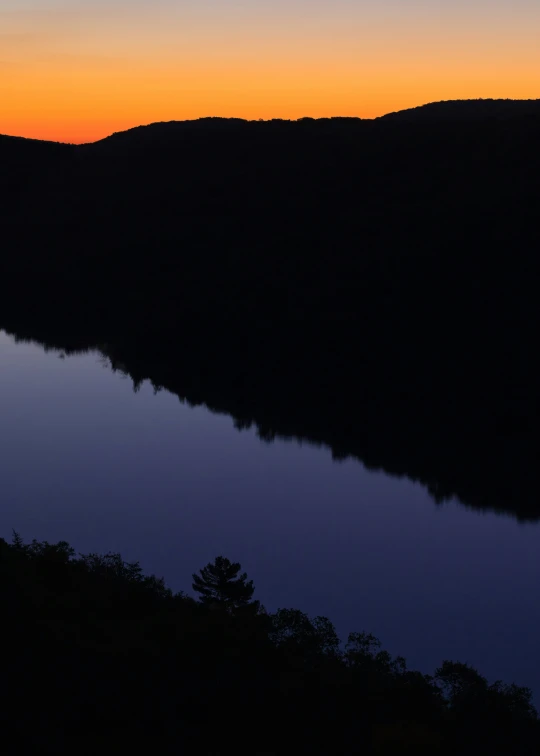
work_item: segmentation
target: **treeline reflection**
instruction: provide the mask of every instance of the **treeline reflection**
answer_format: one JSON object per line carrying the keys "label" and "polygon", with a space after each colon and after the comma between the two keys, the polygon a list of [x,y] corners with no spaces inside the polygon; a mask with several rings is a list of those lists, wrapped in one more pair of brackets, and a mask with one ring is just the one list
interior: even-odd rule
{"label": "treeline reflection", "polygon": [[[512,516],[522,521],[540,520],[540,505],[536,506],[535,492],[527,488],[529,481],[525,478],[513,481],[521,459],[511,458],[506,466],[491,465],[479,449],[476,458],[478,465],[463,464],[461,454],[467,448],[465,442],[453,451],[449,451],[448,444],[423,455],[421,449],[437,443],[432,435],[426,438],[424,447],[411,448],[412,434],[407,439],[401,428],[391,430],[393,419],[383,412],[376,416],[365,411],[357,425],[352,425],[352,413],[348,426],[339,426],[336,407],[335,424],[323,425],[332,415],[316,401],[311,407],[297,401],[279,406],[271,385],[261,386],[258,394],[239,393],[229,381],[220,382],[222,375],[205,376],[197,364],[190,366],[183,351],[175,352],[160,351],[155,343],[146,350],[142,344],[127,339],[122,343],[80,341],[69,329],[45,336],[42,324],[34,329],[6,330],[17,341],[28,341],[39,344],[45,351],[60,351],[63,357],[98,350],[105,369],[124,374],[130,379],[135,393],[147,380],[156,392],[165,390],[177,396],[181,402],[193,407],[202,405],[212,412],[231,415],[237,430],[255,429],[258,437],[268,443],[285,440],[326,447],[336,461],[354,457],[368,469],[396,476],[404,476],[425,486],[437,505],[456,498],[463,506]],[[443,448],[453,455],[454,465],[442,456]],[[490,477],[482,478],[481,471],[491,469]],[[415,444],[420,442],[419,436],[414,436]],[[308,414],[311,409],[314,414],[312,418]]]}

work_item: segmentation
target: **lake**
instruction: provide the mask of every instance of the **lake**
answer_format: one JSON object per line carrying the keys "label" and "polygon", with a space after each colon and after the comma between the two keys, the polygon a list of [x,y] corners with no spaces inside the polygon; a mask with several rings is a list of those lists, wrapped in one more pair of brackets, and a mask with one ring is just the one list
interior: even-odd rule
{"label": "lake", "polygon": [[329,450],[290,441],[263,442],[253,429],[238,431],[230,417],[181,403],[176,396],[143,383],[135,393],[132,382],[97,351],[71,356],[30,343],[19,343],[0,330],[0,535],[8,539],[15,528],[25,539],[67,540],[80,552],[118,550],[127,560],[139,560],[144,570],[164,576],[171,588],[191,591],[191,574],[220,553],[241,562],[256,585],[256,595],[269,610],[290,606],[331,618],[342,637],[355,630],[373,631],[391,653],[405,655],[409,665],[430,673],[444,658],[468,661],[492,680],[500,678],[540,690],[540,674],[537,663],[537,638],[540,625],[540,599],[537,588],[540,576],[539,524],[499,514],[468,509],[455,500],[437,505],[421,484],[365,469],[357,460],[334,461]]}

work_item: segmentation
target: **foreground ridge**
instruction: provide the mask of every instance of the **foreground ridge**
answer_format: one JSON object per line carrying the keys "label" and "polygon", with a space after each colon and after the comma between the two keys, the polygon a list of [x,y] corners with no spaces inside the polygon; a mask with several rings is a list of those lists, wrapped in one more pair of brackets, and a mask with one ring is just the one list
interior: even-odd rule
{"label": "foreground ridge", "polygon": [[183,748],[194,753],[227,753],[232,732],[238,739],[235,752],[277,754],[302,749],[314,753],[407,753],[444,754],[509,753],[511,749],[533,754],[540,744],[539,722],[529,689],[497,682],[491,684],[470,665],[445,660],[432,676],[408,669],[404,658],[391,656],[371,633],[353,632],[342,646],[330,621],[324,617],[311,618],[297,609],[280,609],[270,614],[253,598],[254,586],[238,564],[220,556],[193,575],[193,588],[200,596],[199,602],[182,592],[173,593],[160,578],[145,575],[138,563],[126,563],[118,553],[77,555],[69,543],[25,542],[15,533],[11,544],[0,538],[0,587],[4,610],[4,638],[10,650],[3,669],[4,690],[9,693],[1,714],[7,724],[4,743],[58,753],[72,752],[73,739],[83,737],[87,749],[151,745],[166,749]]}

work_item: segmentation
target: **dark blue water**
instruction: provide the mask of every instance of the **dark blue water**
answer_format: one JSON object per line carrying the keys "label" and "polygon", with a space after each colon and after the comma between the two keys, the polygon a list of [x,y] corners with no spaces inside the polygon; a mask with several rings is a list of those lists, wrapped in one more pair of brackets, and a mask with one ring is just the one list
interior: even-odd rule
{"label": "dark blue water", "polygon": [[537,524],[520,524],[512,518],[469,511],[455,501],[437,507],[421,485],[364,469],[357,461],[334,462],[326,449],[279,441],[266,445],[251,431],[237,432],[230,418],[182,405],[176,397],[162,391],[156,395],[147,383],[135,394],[129,379],[112,372],[97,352],[68,358],[35,345],[19,344],[0,331],[0,535],[8,539],[14,528],[27,539],[68,540],[79,552],[117,550],[128,560],[139,560],[145,570],[164,576],[172,588],[190,590],[191,573],[220,553],[240,561],[257,586],[257,595],[269,610],[289,606],[330,617],[342,635],[364,629],[375,633],[390,652],[405,655],[410,665],[431,672],[445,657],[473,663],[486,676],[532,686],[538,699],[540,689],[537,646],[540,627],[540,530]]}

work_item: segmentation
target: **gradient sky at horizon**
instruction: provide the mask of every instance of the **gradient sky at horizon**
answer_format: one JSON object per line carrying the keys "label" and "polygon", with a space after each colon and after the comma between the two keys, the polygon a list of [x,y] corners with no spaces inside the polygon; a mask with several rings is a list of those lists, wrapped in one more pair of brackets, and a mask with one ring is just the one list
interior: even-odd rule
{"label": "gradient sky at horizon", "polygon": [[91,141],[142,123],[216,115],[258,118],[344,115],[370,117],[435,100],[467,98],[540,98],[540,3],[536,0],[242,0],[15,0],[0,0],[0,133],[73,142]]}

